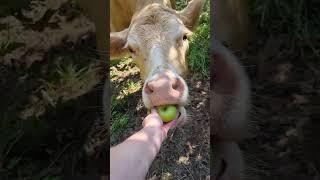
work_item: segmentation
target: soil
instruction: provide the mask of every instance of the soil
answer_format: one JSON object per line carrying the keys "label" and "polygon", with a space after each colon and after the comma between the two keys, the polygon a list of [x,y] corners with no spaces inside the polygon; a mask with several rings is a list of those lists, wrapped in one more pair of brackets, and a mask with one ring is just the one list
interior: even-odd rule
{"label": "soil", "polygon": [[[290,38],[284,35],[279,35],[275,33],[271,37],[264,34],[258,34],[247,49],[241,53],[236,53],[249,74],[251,79],[253,106],[251,112],[251,119],[255,136],[241,143],[241,148],[243,149],[247,163],[247,173],[244,179],[275,180],[293,180],[319,179],[319,163],[320,155],[318,154],[319,146],[317,138],[320,135],[319,130],[320,126],[319,122],[320,98],[320,63],[319,58],[306,42],[296,41],[293,47]],[[319,50],[319,44],[316,43],[314,48]]]}

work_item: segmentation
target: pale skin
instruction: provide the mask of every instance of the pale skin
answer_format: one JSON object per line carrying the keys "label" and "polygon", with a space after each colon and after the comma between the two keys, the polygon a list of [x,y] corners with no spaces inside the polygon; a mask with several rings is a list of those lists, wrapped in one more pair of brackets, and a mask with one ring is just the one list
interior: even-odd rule
{"label": "pale skin", "polygon": [[131,136],[123,142],[115,146],[110,149],[110,179],[123,180],[131,179],[132,180],[140,180],[145,179],[147,173],[150,166],[152,162],[155,158],[160,149],[162,142],[166,139],[168,131],[176,124],[176,120],[174,120],[169,123],[163,124],[163,122],[159,116],[156,110],[153,108],[148,116],[144,119],[142,124],[143,128],[139,131]]}

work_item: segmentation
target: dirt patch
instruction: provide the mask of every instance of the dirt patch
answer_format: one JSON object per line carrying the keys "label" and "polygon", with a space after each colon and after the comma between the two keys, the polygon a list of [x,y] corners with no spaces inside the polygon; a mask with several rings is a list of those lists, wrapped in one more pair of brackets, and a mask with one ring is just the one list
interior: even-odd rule
{"label": "dirt patch", "polygon": [[[210,171],[209,166],[209,119],[208,104],[209,79],[204,79],[194,73],[187,81],[190,93],[190,104],[186,107],[188,114],[188,121],[183,125],[169,132],[167,139],[162,146],[160,152],[153,163],[147,175],[148,179],[204,179],[209,178]],[[111,136],[111,146],[115,145],[123,141],[131,135],[142,128],[142,119],[146,116],[147,112],[143,105],[141,93],[141,88],[138,90],[125,97],[125,102],[118,111],[124,114],[127,114],[129,121],[125,128]],[[130,79],[139,83],[139,72],[132,62],[127,62],[126,65],[121,65],[112,68],[111,73],[120,71],[118,69],[126,69],[121,73],[117,73],[117,77],[113,79],[112,85],[114,90],[113,95],[117,96],[119,93],[119,88],[123,87]]]}
{"label": "dirt patch", "polygon": [[[255,40],[242,54],[238,54],[251,78],[252,88],[253,107],[251,113],[252,124],[257,127],[255,137],[241,143],[241,147],[244,151],[247,162],[247,172],[246,177],[249,179],[256,179],[291,180],[319,179],[319,157],[315,150],[319,148],[317,137],[320,128],[319,123],[316,123],[315,119],[319,120],[319,116],[315,116],[319,113],[320,81],[320,63],[319,59],[309,47],[301,41],[296,42],[292,47],[292,42],[289,37],[277,34],[267,37],[261,34]],[[317,48],[319,51],[319,44],[315,44]]]}

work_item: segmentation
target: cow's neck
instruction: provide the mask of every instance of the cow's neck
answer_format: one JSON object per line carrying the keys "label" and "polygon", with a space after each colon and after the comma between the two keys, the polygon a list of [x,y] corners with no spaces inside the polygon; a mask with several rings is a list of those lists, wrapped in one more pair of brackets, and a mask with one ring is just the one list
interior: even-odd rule
{"label": "cow's neck", "polygon": [[172,7],[171,4],[171,0],[111,0],[110,5],[110,31],[113,32],[117,32],[123,30],[128,27],[129,27],[131,20],[132,16],[146,6],[153,3],[158,3],[168,7]]}

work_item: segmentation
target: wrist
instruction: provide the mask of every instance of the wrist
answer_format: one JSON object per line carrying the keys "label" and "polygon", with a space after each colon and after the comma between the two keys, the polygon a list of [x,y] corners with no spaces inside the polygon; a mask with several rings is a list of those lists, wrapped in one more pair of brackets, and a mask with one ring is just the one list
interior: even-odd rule
{"label": "wrist", "polygon": [[149,137],[148,140],[155,145],[156,145],[157,149],[159,150],[162,143],[165,139],[166,138],[166,134],[165,133],[161,127],[145,127],[140,131],[142,131]]}

